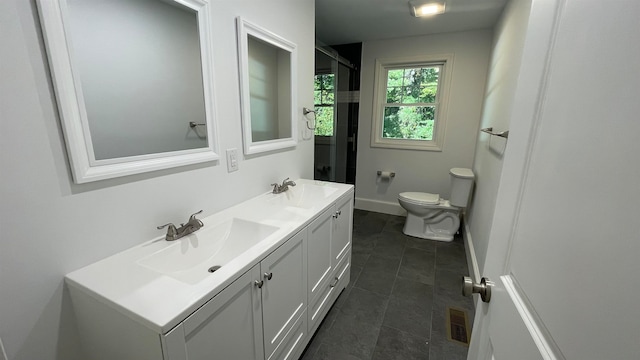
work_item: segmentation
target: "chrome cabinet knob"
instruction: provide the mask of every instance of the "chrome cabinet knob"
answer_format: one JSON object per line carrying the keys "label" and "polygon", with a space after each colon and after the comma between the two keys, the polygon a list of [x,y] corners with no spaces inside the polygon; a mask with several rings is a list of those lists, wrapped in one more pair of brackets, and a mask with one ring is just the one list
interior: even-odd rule
{"label": "chrome cabinet knob", "polygon": [[463,296],[470,296],[475,293],[480,295],[483,302],[489,303],[491,298],[491,289],[493,284],[488,278],[482,277],[480,283],[474,283],[472,279],[467,276],[463,276],[462,293]]}
{"label": "chrome cabinet knob", "polygon": [[254,285],[258,287],[258,288],[262,288],[264,284],[264,281],[260,280],[261,281],[255,280],[254,283]]}
{"label": "chrome cabinet knob", "polygon": [[273,273],[272,272],[266,273],[265,271],[264,276],[264,278],[268,280],[271,280],[273,276]]}

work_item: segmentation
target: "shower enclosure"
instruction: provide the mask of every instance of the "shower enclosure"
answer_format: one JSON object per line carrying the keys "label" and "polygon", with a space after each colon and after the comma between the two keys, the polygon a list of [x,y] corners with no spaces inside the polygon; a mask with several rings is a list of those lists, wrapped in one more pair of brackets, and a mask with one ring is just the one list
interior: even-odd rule
{"label": "shower enclosure", "polygon": [[339,55],[337,51],[325,46],[316,46],[315,57],[314,103],[315,107],[315,141],[314,178],[318,180],[355,184],[357,125],[359,93],[359,70],[352,62]]}

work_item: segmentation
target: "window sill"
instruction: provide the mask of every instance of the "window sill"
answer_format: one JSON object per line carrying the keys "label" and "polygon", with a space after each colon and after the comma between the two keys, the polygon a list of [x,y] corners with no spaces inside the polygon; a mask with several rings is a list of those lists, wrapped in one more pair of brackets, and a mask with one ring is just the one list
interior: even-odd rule
{"label": "window sill", "polygon": [[435,141],[406,140],[402,139],[394,140],[388,139],[380,140],[382,139],[376,139],[371,142],[371,148],[386,148],[393,149],[410,150],[429,151],[442,152],[442,144],[440,144]]}

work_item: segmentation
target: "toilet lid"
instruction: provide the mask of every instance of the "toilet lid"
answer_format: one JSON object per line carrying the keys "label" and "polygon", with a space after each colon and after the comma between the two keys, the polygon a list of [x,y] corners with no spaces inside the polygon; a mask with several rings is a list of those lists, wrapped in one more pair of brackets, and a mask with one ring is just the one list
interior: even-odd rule
{"label": "toilet lid", "polygon": [[451,169],[450,170],[450,174],[455,177],[459,178],[468,179],[472,179],[474,178],[474,174],[472,170],[467,168],[453,168]]}
{"label": "toilet lid", "polygon": [[404,192],[399,194],[399,197],[410,202],[423,204],[432,205],[438,204],[440,199],[439,194],[426,193],[422,192]]}

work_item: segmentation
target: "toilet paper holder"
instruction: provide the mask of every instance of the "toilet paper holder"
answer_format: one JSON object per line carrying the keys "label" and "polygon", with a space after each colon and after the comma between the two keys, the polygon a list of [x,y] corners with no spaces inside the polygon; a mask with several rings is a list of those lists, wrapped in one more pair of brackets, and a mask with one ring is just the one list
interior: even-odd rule
{"label": "toilet paper holder", "polygon": [[[389,175],[391,178],[395,177],[396,173],[394,172],[390,172]],[[377,171],[377,175],[380,176],[382,175],[382,171]]]}

